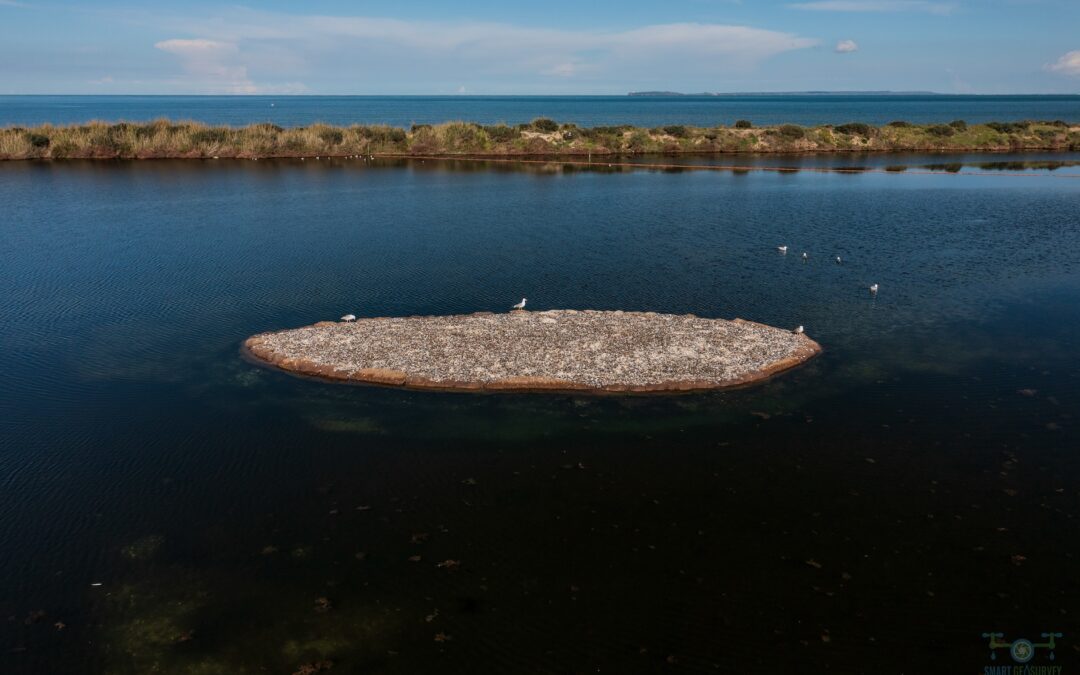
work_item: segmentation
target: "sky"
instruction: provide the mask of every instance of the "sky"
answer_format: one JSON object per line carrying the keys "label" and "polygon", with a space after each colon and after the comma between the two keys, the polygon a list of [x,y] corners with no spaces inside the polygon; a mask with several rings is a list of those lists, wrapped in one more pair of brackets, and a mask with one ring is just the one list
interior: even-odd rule
{"label": "sky", "polygon": [[618,0],[445,1],[319,0],[227,4],[207,2],[0,0],[0,94],[617,94],[646,90],[693,92],[852,90],[934,91],[944,93],[1080,93],[1080,0]]}

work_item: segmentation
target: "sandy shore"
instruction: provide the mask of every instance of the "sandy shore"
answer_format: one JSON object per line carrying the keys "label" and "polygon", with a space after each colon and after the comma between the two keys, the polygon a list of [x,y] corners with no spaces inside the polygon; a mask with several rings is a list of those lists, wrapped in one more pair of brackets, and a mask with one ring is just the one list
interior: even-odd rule
{"label": "sandy shore", "polygon": [[439,390],[500,391],[670,392],[715,389],[746,385],[801,364],[821,351],[821,347],[807,336],[753,322],[645,312],[554,310],[424,317],[368,318],[352,322],[320,322],[311,326],[255,335],[243,343],[254,358],[290,372],[335,380]]}

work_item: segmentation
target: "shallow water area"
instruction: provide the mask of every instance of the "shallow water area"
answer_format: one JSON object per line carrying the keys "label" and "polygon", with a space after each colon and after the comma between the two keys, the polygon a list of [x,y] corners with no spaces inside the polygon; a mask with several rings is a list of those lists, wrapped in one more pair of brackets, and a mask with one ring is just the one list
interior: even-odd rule
{"label": "shallow water area", "polygon": [[[334,672],[816,672],[971,671],[992,664],[982,631],[1037,639],[1039,632],[1064,631],[1055,663],[1076,666],[1080,488],[1080,369],[1074,351],[1080,320],[1080,179],[1055,177],[1077,169],[981,170],[979,163],[1046,161],[1025,155],[948,159],[925,155],[880,160],[904,172],[711,171],[418,161],[25,162],[0,164],[0,283],[0,617],[0,673],[284,673],[332,660]],[[801,324],[826,350],[806,366],[753,389],[662,398],[501,395],[469,396],[326,384],[259,368],[238,357],[247,335],[342,316],[436,315],[505,310],[524,295],[532,308],[582,307],[741,317],[786,328]],[[960,162],[961,171],[921,173],[919,167]]]}

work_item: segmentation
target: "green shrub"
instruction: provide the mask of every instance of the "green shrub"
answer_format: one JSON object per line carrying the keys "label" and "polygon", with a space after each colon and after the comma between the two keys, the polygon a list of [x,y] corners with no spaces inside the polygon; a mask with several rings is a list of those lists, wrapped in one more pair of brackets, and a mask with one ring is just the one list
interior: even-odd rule
{"label": "green shrub", "polygon": [[227,142],[229,135],[229,130],[222,128],[211,128],[209,129],[201,129],[194,131],[191,135],[192,142],[196,144],[217,144]]}
{"label": "green shrub", "polygon": [[558,123],[548,118],[541,117],[533,120],[529,125],[535,130],[548,133],[556,131],[559,129]]}
{"label": "green shrub", "polygon": [[834,129],[837,133],[865,136],[870,136],[874,130],[870,125],[863,123],[849,123],[841,125],[835,127]]}
{"label": "green shrub", "polygon": [[1015,133],[1027,130],[1030,126],[1030,122],[1024,121],[1019,122],[1006,123],[996,122],[989,122],[984,125],[1000,133]]}
{"label": "green shrub", "polygon": [[410,133],[416,134],[422,130],[429,130],[433,127],[431,124],[415,124],[415,123],[410,126]]}
{"label": "green shrub", "polygon": [[401,144],[405,142],[407,138],[405,131],[399,128],[386,126],[366,126],[358,128],[359,134],[363,137],[374,143]]}
{"label": "green shrub", "polygon": [[48,148],[50,144],[50,139],[47,135],[38,133],[27,133],[27,139],[31,146],[39,149]]}
{"label": "green shrub", "polygon": [[678,138],[686,138],[689,134],[688,129],[683,125],[669,125],[662,128],[663,133]]}
{"label": "green shrub", "polygon": [[337,129],[324,129],[317,134],[322,142],[332,146],[339,145],[343,142],[344,138],[343,132]]}
{"label": "green shrub", "polygon": [[803,127],[791,124],[786,124],[779,127],[778,131],[781,136],[782,137],[787,140],[797,140],[805,137],[805,131]]}
{"label": "green shrub", "polygon": [[966,121],[958,119],[951,122],[947,125],[959,131],[966,131],[968,127]]}
{"label": "green shrub", "polygon": [[621,135],[625,132],[633,129],[633,127],[628,125],[619,125],[617,126],[600,126],[592,127],[589,131],[594,134],[603,135]]}
{"label": "green shrub", "polygon": [[488,142],[488,137],[480,126],[472,123],[449,123],[441,127],[443,143],[446,150],[458,152],[469,151],[474,151],[486,149]]}
{"label": "green shrub", "polygon": [[77,149],[73,142],[64,140],[51,145],[50,155],[54,158],[60,159],[69,157],[75,154]]}
{"label": "green shrub", "polygon": [[751,121],[743,119],[739,119],[734,124],[734,128],[739,129],[749,129],[754,127]]}
{"label": "green shrub", "polygon": [[642,129],[638,129],[633,132],[627,141],[627,148],[632,151],[639,152],[649,149],[651,139],[648,133]]}
{"label": "green shrub", "polygon": [[503,124],[482,127],[492,141],[499,143],[503,143],[511,141],[518,137],[520,132],[516,129]]}
{"label": "green shrub", "polygon": [[940,124],[932,125],[926,128],[927,133],[934,136],[941,137],[948,137],[954,135],[956,130],[952,126]]}
{"label": "green shrub", "polygon": [[915,126],[909,122],[902,120],[898,120],[887,123],[891,127],[902,128],[909,128]]}

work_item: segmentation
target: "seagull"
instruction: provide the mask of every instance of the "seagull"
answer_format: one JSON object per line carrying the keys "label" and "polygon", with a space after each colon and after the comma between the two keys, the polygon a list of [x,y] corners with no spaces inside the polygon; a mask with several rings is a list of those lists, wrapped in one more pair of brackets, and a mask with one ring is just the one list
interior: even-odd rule
{"label": "seagull", "polygon": [[869,288],[869,290],[872,295],[876,295],[878,291],[879,287],[877,283],[873,283]]}
{"label": "seagull", "polygon": [[787,245],[782,245],[777,247],[777,250],[782,254],[786,254],[788,249]]}
{"label": "seagull", "polygon": [[799,325],[794,329],[793,333],[799,335],[804,334],[804,327],[803,325]]}
{"label": "seagull", "polygon": [[356,321],[356,316],[352,314],[346,314],[339,319],[343,322],[351,322]]}
{"label": "seagull", "polygon": [[523,297],[521,301],[518,303],[512,306],[513,311],[514,310],[523,310],[526,304],[526,298]]}
{"label": "seagull", "polygon": [[842,264],[842,260],[840,256],[836,256],[835,261],[837,265]]}
{"label": "seagull", "polygon": [[808,260],[808,254],[807,252],[803,252],[801,257],[804,261]]}

